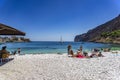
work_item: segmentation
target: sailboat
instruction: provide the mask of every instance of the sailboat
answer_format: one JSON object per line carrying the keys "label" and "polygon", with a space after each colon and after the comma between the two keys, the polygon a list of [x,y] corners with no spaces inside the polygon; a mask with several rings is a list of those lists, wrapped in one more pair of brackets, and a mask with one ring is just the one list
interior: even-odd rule
{"label": "sailboat", "polygon": [[63,44],[62,35],[60,38],[60,43]]}

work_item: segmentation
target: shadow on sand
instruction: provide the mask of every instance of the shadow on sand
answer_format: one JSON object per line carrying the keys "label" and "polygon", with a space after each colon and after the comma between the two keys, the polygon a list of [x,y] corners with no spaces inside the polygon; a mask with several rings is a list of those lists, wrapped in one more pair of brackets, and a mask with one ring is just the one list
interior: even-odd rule
{"label": "shadow on sand", "polygon": [[13,60],[15,58],[11,58],[8,60],[4,60],[1,64],[0,62],[0,66],[1,66]]}

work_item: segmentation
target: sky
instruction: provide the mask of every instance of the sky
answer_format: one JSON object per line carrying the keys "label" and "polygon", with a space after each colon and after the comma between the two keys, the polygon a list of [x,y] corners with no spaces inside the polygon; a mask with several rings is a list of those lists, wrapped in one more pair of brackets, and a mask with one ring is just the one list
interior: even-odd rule
{"label": "sky", "polygon": [[61,36],[62,36],[63,41],[74,41],[74,37],[77,35],[84,33],[85,33],[89,30],[94,28],[116,17],[120,14],[120,0],[0,0],[0,23],[8,25],[22,31],[26,33],[26,35],[25,37],[29,38],[33,41],[59,41]]}

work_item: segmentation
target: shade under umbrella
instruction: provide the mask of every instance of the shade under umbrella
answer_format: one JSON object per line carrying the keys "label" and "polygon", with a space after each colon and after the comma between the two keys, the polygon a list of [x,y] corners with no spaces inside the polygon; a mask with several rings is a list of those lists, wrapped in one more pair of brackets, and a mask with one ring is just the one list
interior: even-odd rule
{"label": "shade under umbrella", "polygon": [[0,23],[0,35],[20,35],[25,36],[25,33],[21,31],[11,27]]}

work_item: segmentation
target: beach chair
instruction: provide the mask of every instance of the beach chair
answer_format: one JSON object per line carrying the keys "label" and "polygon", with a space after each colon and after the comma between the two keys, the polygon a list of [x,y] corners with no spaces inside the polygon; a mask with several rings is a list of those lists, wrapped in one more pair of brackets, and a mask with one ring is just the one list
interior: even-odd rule
{"label": "beach chair", "polygon": [[2,58],[0,58],[0,64],[2,64]]}
{"label": "beach chair", "polygon": [[0,52],[0,63],[2,63],[2,54]]}
{"label": "beach chair", "polygon": [[9,59],[9,55],[7,54],[2,54],[1,59],[0,57],[0,62],[2,65],[3,61],[7,61],[8,63]]}

